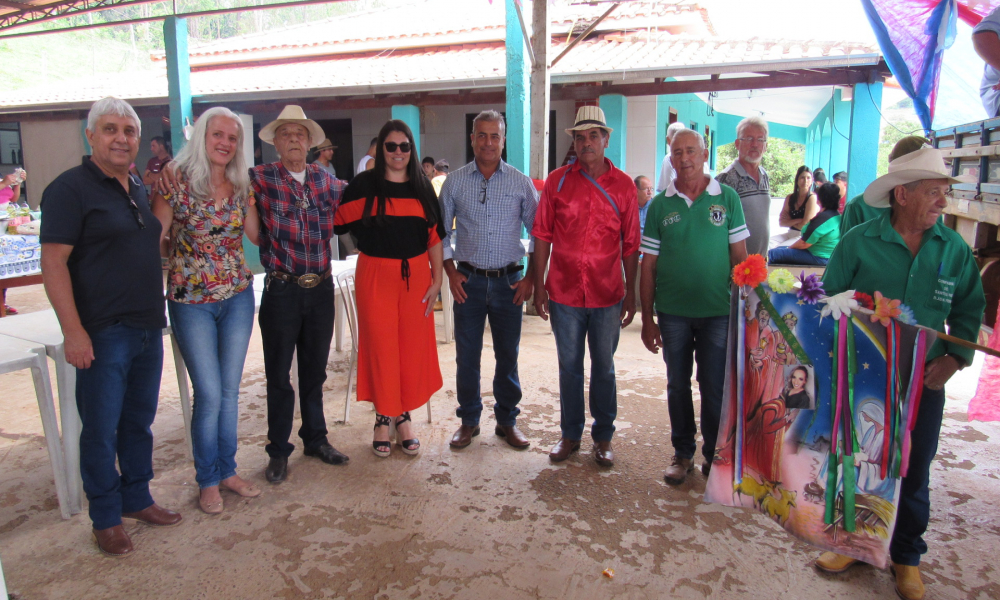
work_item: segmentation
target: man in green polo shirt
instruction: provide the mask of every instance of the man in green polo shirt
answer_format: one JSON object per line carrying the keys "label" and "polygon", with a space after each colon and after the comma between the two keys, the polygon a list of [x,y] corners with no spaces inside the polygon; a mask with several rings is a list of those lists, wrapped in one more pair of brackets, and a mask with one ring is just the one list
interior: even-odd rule
{"label": "man in green polo shirt", "polygon": [[[884,215],[852,229],[842,240],[829,261],[823,279],[826,294],[833,295],[850,289],[872,294],[877,290],[890,299],[899,299],[912,310],[918,324],[943,332],[946,324],[950,335],[975,342],[986,304],[977,266],[971,251],[959,235],[938,222],[947,202],[946,195],[949,185],[963,180],[951,177],[938,150],[925,147],[889,163],[889,173],[873,182],[864,193],[865,202],[874,207],[888,209]],[[922,394],[912,438],[908,472],[901,484],[896,523],[889,548],[899,596],[907,600],[919,600],[925,593],[919,570],[920,557],[928,549],[922,537],[929,523],[929,468],[937,448],[945,399],[944,385],[955,372],[973,362],[973,350],[938,340],[927,353]],[[842,572],[858,561],[827,551],[815,565],[828,572]]]}
{"label": "man in green polo shirt", "polygon": [[[887,212],[888,208],[876,208],[864,202],[864,194],[860,194],[848,201],[844,208],[840,223],[840,233],[842,238],[853,227],[872,220]],[[897,141],[887,159],[891,162],[902,156],[909,154],[929,144],[928,140],[920,136],[907,136]]]}
{"label": "man in green polo shirt", "polygon": [[726,357],[730,298],[729,279],[732,266],[747,258],[746,240],[749,236],[739,196],[733,189],[702,173],[707,154],[704,138],[695,130],[682,130],[676,134],[671,146],[671,160],[676,178],[652,200],[647,214],[640,250],[644,254],[640,282],[643,344],[654,354],[662,346],[667,369],[668,405],[674,458],[664,477],[669,484],[681,484],[693,467],[697,434],[691,388],[692,354],[698,365],[697,375],[701,397],[701,424],[704,462],[701,471],[707,476],[713,459],[720,418]]}

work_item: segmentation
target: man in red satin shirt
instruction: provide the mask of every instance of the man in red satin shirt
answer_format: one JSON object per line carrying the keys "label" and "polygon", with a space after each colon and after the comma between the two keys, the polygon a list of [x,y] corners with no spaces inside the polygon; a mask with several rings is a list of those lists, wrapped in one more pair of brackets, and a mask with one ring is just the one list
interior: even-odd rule
{"label": "man in red satin shirt", "polygon": [[536,242],[533,258],[536,277],[534,304],[538,315],[547,320],[551,314],[559,365],[561,417],[561,439],[550,452],[552,462],[563,461],[579,448],[585,426],[583,361],[588,341],[591,355],[590,408],[594,421],[591,431],[596,462],[602,466],[613,466],[612,440],[617,407],[614,357],[621,329],[631,323],[636,309],[635,288],[640,238],[636,187],[631,178],[604,156],[612,132],[600,107],[586,106],[579,109],[574,126],[566,130],[572,137],[578,161],[552,172],[545,181],[532,232]]}

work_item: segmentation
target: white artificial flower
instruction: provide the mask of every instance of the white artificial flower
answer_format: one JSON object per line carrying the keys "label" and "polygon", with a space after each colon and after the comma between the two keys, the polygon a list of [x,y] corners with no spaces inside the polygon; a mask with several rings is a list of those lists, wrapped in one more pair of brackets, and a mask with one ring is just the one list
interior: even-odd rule
{"label": "white artificial flower", "polygon": [[818,301],[826,305],[821,309],[821,318],[831,316],[835,319],[839,320],[841,316],[845,316],[850,317],[852,310],[859,310],[859,303],[854,299],[855,290],[849,290],[832,296],[826,296]]}

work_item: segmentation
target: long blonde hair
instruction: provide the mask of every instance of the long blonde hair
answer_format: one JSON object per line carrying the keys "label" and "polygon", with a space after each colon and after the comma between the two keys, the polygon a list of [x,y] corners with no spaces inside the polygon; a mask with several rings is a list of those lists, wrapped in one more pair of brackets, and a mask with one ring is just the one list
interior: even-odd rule
{"label": "long blonde hair", "polygon": [[187,182],[188,188],[195,197],[203,199],[211,197],[212,190],[211,181],[211,164],[208,158],[206,147],[208,126],[212,119],[219,117],[232,119],[238,126],[238,142],[232,159],[225,168],[225,177],[234,187],[233,200],[243,201],[247,196],[250,188],[250,180],[243,151],[244,131],[242,120],[232,111],[224,107],[214,107],[202,114],[195,123],[191,139],[183,148],[175,159],[177,169],[182,173]]}

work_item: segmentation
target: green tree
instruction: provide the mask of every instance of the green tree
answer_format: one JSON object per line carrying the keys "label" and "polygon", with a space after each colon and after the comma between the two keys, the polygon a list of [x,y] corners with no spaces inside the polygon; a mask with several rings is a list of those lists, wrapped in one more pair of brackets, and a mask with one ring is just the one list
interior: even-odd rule
{"label": "green tree", "polygon": [[[768,147],[763,157],[761,165],[768,173],[771,189],[771,196],[783,198],[792,192],[796,170],[805,162],[805,145],[778,138],[769,138]],[[734,143],[718,147],[717,164],[718,170],[723,169],[737,159],[738,155]]]}
{"label": "green tree", "polygon": [[877,176],[881,176],[887,174],[888,170],[888,156],[895,144],[901,139],[909,135],[922,135],[923,131],[920,125],[914,121],[905,120],[895,123],[891,123],[887,121],[882,130],[878,156],[877,169]]}

